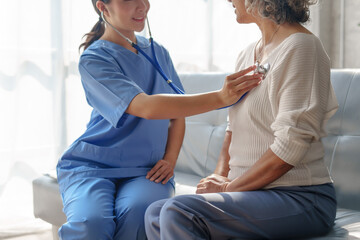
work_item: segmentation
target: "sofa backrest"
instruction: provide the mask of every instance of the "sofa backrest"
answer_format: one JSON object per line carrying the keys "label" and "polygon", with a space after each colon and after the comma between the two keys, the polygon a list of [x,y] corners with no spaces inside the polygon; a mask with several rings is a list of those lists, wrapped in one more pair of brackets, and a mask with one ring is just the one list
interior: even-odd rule
{"label": "sofa backrest", "polygon": [[[335,115],[330,119],[326,127],[328,136],[323,139],[325,151],[325,159],[336,187],[338,203],[339,207],[354,209],[360,210],[360,70],[332,70],[331,77],[332,82],[339,104],[339,108]],[[215,168],[224,137],[227,120],[227,109],[223,109],[186,118],[186,129],[184,141],[179,157],[176,169],[178,171],[189,173],[204,177],[212,173]],[[198,74],[179,74],[185,89],[186,93],[197,93],[216,90],[221,88],[227,74],[223,73],[202,73]]]}
{"label": "sofa backrest", "polygon": [[323,138],[323,142],[325,150],[325,160],[335,184],[337,194],[338,206],[346,208],[360,210],[360,70],[344,69],[346,70],[332,70],[331,77],[332,82],[339,105],[339,109],[326,125],[327,137]]}
{"label": "sofa backrest", "polygon": [[[223,141],[227,122],[228,109],[222,109],[186,118],[186,128],[184,140],[177,164],[176,169],[178,171],[197,175],[201,177],[205,177],[214,171]],[[227,74],[221,73],[203,73],[199,74],[179,74],[186,93],[190,94],[216,90],[221,88]]]}

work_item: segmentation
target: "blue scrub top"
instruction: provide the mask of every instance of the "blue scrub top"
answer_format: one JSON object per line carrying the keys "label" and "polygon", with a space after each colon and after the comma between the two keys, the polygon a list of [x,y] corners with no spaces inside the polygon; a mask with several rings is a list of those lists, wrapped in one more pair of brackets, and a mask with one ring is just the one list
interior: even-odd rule
{"label": "blue scrub top", "polygon": [[[94,176],[114,178],[120,178],[144,175],[164,156],[168,133],[169,120],[148,120],[125,113],[132,99],[138,94],[144,92],[149,95],[164,93],[175,93],[145,57],[140,54],[136,54],[114,43],[104,40],[98,40],[86,49],[81,56],[79,64],[79,69],[88,104],[93,108],[90,121],[84,134],[77,139],[65,152],[59,161],[57,168],[59,180],[63,179],[70,175],[79,174],[90,176]],[[168,52],[164,47],[154,42],[155,52],[160,65],[168,76],[179,88],[183,89]],[[151,48],[148,40],[137,35],[137,43],[148,55],[152,56]]]}

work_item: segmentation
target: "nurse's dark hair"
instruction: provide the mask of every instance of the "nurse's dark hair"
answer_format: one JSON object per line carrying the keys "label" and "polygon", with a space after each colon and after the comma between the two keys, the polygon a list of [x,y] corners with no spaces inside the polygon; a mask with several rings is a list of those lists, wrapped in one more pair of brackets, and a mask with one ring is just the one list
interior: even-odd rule
{"label": "nurse's dark hair", "polygon": [[309,20],[310,14],[309,7],[317,2],[317,0],[246,0],[245,2],[248,13],[254,13],[254,11],[258,11],[258,13],[261,17],[268,18],[272,20],[277,24],[288,23],[301,23],[301,24],[305,23]]}
{"label": "nurse's dark hair", "polygon": [[99,20],[98,21],[93,27],[90,32],[85,34],[82,38],[86,38],[84,42],[79,46],[79,52],[83,47],[85,51],[91,44],[97,40],[104,34],[105,30],[105,26],[104,22],[101,18],[101,13],[97,7],[96,6],[96,2],[99,1],[103,2],[106,4],[110,2],[110,0],[92,0],[92,3],[94,8],[96,12],[99,16]]}

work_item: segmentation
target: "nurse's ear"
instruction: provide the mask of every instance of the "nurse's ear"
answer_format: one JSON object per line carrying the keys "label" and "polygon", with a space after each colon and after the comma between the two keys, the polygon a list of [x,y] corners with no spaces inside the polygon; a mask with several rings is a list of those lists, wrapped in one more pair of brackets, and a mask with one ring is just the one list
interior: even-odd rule
{"label": "nurse's ear", "polygon": [[103,1],[98,0],[96,3],[96,6],[99,11],[104,13],[105,17],[109,17],[109,13],[105,4]]}

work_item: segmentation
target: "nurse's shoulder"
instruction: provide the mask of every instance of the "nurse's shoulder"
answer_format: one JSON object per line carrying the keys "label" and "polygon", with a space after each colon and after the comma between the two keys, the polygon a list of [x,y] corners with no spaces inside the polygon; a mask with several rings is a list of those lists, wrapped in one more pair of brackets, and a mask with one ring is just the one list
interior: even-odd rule
{"label": "nurse's shoulder", "polygon": [[94,64],[111,64],[115,66],[118,66],[117,62],[114,55],[115,55],[116,51],[114,49],[111,45],[115,45],[115,44],[105,40],[98,40],[93,43],[81,54],[79,62],[79,67],[81,66],[85,67],[89,65],[89,64],[93,65]]}

